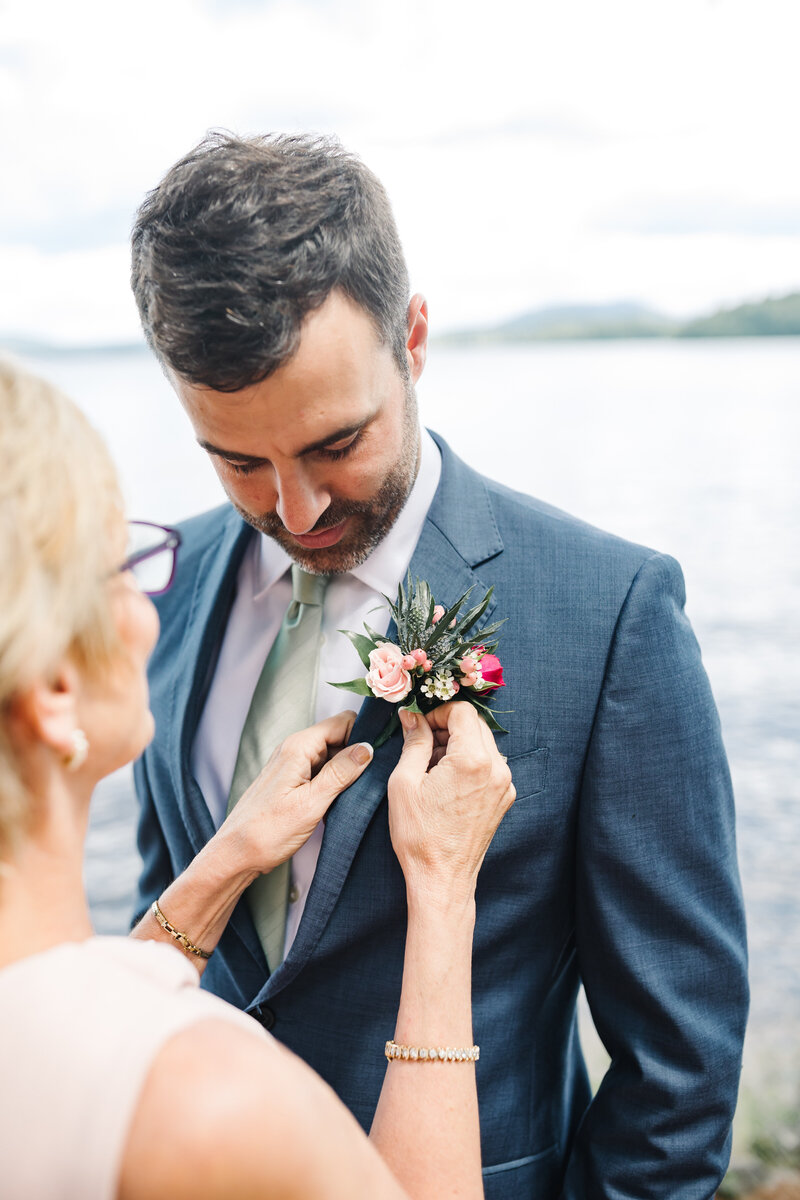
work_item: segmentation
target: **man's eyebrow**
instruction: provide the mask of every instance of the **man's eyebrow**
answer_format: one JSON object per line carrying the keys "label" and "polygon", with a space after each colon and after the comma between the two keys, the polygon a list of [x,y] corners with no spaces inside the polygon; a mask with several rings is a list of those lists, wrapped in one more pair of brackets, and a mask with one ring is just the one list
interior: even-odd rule
{"label": "man's eyebrow", "polygon": [[[303,447],[294,454],[293,458],[299,458],[324,448],[332,443],[338,442],[359,432],[372,420],[372,413],[369,417],[341,428]],[[208,453],[216,456],[233,460],[238,463],[250,465],[261,465],[267,462],[266,458],[233,450],[224,449],[202,439],[198,439],[198,445]]]}
{"label": "man's eyebrow", "polygon": [[305,446],[293,456],[299,458],[326,447],[332,443],[338,442],[359,432],[372,420],[372,414],[370,416],[333,432],[318,440]]}
{"label": "man's eyebrow", "polygon": [[198,443],[200,447],[210,454],[221,457],[231,459],[244,464],[253,465],[264,464],[267,460],[260,456],[251,455],[233,450],[228,450],[218,447],[211,443],[198,438]]}

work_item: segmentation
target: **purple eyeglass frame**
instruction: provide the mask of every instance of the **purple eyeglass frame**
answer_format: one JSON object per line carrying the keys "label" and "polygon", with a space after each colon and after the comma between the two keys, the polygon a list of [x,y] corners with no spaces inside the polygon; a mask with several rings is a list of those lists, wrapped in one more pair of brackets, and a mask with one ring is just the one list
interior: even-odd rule
{"label": "purple eyeglass frame", "polygon": [[172,551],[172,564],[168,582],[163,588],[156,590],[147,590],[144,594],[152,596],[162,595],[170,589],[174,581],[177,563],[177,552],[182,542],[182,536],[178,530],[147,521],[134,520],[128,522],[129,525],[157,530],[165,535],[164,540],[144,550],[136,552],[125,559],[119,568],[120,573],[130,570],[136,565],[167,550]]}

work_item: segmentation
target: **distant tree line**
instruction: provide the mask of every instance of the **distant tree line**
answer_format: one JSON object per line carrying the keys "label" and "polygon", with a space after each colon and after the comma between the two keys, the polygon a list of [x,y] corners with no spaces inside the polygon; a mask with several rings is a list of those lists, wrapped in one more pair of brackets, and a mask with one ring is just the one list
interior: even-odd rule
{"label": "distant tree line", "polygon": [[636,303],[614,303],[602,305],[579,305],[550,307],[526,313],[495,326],[460,330],[442,335],[437,341],[456,345],[514,343],[537,341],[655,338],[743,337],[766,336],[800,336],[800,291],[788,295],[718,310],[710,315],[686,321],[677,321]]}

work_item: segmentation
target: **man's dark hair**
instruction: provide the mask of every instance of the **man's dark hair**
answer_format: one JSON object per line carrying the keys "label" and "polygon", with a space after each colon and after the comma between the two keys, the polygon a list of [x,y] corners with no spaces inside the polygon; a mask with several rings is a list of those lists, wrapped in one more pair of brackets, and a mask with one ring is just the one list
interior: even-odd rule
{"label": "man's dark hair", "polygon": [[405,348],[407,332],[408,274],[388,198],[377,177],[333,139],[304,136],[272,135],[242,139],[226,133],[212,133],[167,172],[160,184],[147,195],[136,216],[132,237],[132,286],[146,338],[159,359],[187,381],[230,393],[267,377],[297,349],[303,318],[338,288],[364,309],[391,350],[404,377],[408,375]]}

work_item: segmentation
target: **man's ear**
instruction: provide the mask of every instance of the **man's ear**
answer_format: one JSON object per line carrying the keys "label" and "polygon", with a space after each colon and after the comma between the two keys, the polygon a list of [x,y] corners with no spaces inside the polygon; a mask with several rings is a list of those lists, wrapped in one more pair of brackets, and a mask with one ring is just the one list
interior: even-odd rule
{"label": "man's ear", "polygon": [[416,383],[421,375],[426,362],[428,329],[428,311],[426,299],[420,294],[415,294],[411,299],[408,309],[408,332],[406,346],[407,358],[410,376],[412,383]]}
{"label": "man's ear", "polygon": [[79,724],[77,709],[77,692],[79,684],[79,675],[73,663],[65,660],[58,670],[54,678],[37,680],[18,696],[13,705],[13,716],[31,740],[43,743],[65,759],[73,750],[73,734]]}

